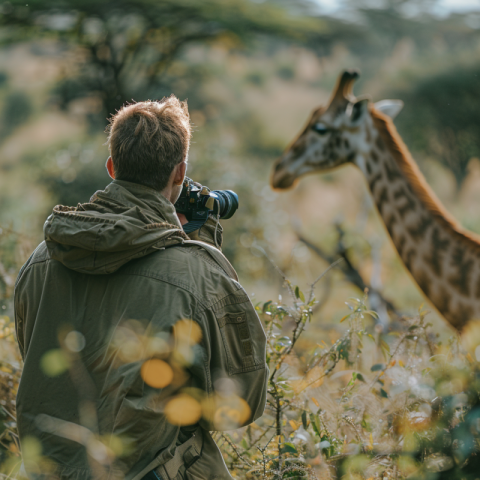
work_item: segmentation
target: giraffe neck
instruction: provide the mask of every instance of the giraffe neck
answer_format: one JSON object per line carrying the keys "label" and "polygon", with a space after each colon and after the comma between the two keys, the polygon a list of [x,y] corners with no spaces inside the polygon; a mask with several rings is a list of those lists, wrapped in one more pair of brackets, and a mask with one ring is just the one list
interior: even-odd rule
{"label": "giraffe neck", "polygon": [[391,121],[374,109],[367,125],[367,137],[370,147],[367,153],[359,154],[356,162],[365,175],[376,205],[395,247],[403,262],[418,285],[440,313],[456,328],[462,328],[471,318],[480,318],[480,244],[478,239],[463,230],[444,209],[427,184]]}

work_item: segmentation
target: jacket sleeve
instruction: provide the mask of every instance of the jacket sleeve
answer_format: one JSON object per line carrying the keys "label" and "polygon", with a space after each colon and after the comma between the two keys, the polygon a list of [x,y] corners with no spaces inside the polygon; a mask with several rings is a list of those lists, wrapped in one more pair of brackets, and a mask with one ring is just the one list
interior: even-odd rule
{"label": "jacket sleeve", "polygon": [[[211,386],[207,389],[209,396],[214,399],[220,399],[216,406],[218,420],[219,409],[238,411],[234,413],[240,420],[238,426],[246,425],[252,422],[263,414],[266,402],[267,381],[269,372],[266,363],[266,337],[260,320],[246,292],[241,288],[218,301],[204,312],[205,329],[209,332],[206,340],[206,347],[210,353],[209,357],[207,377]],[[213,417],[208,430],[226,430],[231,428],[222,428],[222,422],[218,423]]]}
{"label": "jacket sleeve", "polygon": [[20,283],[26,271],[30,265],[35,254],[38,249],[38,247],[30,256],[25,264],[21,267],[15,283],[14,292],[14,314],[16,337],[21,355],[23,360],[25,357],[25,342],[24,321],[25,317],[24,306],[22,299]]}

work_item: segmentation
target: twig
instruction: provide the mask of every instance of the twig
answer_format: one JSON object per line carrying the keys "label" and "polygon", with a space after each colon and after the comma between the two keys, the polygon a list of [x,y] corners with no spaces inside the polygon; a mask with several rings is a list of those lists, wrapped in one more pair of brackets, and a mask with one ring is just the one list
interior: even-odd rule
{"label": "twig", "polygon": [[[382,293],[377,290],[363,280],[363,278],[359,272],[353,265],[348,257],[348,253],[343,247],[339,248],[337,244],[337,251],[336,255],[330,255],[318,246],[314,244],[298,233],[297,236],[300,241],[321,258],[325,261],[330,264],[334,263],[338,258],[338,256],[344,260],[344,264],[342,265],[341,270],[347,281],[354,285],[363,292],[368,287],[369,292],[377,294],[380,299],[385,305],[389,311],[397,316],[401,316],[394,304],[383,296]],[[343,235],[343,231],[340,229],[340,235]]]}
{"label": "twig", "polygon": [[314,297],[314,289],[317,283],[332,269],[344,260],[344,258],[340,258],[335,261],[319,276],[317,278],[311,285],[311,289],[308,302],[310,304]]}
{"label": "twig", "polygon": [[250,461],[244,458],[237,449],[235,445],[226,435],[222,433],[221,436],[230,446],[234,451],[238,458],[241,460],[250,467],[254,466],[253,465]]}
{"label": "twig", "polygon": [[0,405],[0,406],[4,412],[8,415],[15,421],[16,421],[16,420],[15,416],[11,413],[2,405]]}
{"label": "twig", "polygon": [[277,273],[283,278],[285,285],[286,285],[290,295],[292,298],[295,309],[296,310],[298,310],[298,307],[297,298],[293,289],[290,282],[287,277],[279,267],[275,263],[269,256],[264,249],[260,246],[256,244],[255,247],[256,248],[264,255],[271,264]]}

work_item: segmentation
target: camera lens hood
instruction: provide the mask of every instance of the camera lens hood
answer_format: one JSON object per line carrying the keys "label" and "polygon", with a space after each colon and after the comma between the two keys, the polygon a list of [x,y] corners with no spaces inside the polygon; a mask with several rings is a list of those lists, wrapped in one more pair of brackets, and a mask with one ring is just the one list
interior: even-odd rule
{"label": "camera lens hood", "polygon": [[234,192],[230,190],[216,190],[211,193],[216,194],[218,198],[219,204],[219,211],[221,219],[227,219],[231,218],[239,207],[238,195]]}

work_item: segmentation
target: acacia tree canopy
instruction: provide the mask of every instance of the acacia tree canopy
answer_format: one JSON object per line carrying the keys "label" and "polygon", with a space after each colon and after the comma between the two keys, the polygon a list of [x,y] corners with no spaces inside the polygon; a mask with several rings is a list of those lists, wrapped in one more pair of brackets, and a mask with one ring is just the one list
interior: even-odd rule
{"label": "acacia tree canopy", "polygon": [[8,4],[4,4],[0,24],[3,28],[4,41],[14,41],[19,38],[36,38],[48,36],[63,40],[77,54],[76,71],[66,75],[57,89],[64,108],[72,100],[93,95],[100,97],[102,105],[101,113],[103,117],[113,112],[127,100],[151,98],[173,60],[177,58],[187,45],[209,42],[227,42],[231,46],[243,47],[259,35],[273,36],[301,41],[309,36],[322,34],[325,26],[320,19],[294,15],[283,7],[269,3],[261,4],[243,0],[163,0],[159,2],[155,0],[31,0],[26,7],[26,3],[15,0]]}

